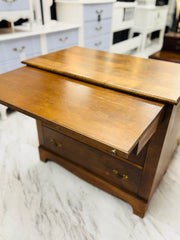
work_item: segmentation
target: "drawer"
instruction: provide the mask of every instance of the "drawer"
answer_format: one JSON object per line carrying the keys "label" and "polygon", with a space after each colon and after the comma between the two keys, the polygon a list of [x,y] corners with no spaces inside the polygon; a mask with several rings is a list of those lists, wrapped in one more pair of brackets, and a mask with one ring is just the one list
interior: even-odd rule
{"label": "drawer", "polygon": [[161,9],[163,10],[154,12],[154,27],[163,27],[165,24],[166,23],[167,11],[166,9]]}
{"label": "drawer", "polygon": [[102,35],[98,37],[87,40],[85,38],[85,47],[94,49],[101,50],[109,49],[110,47],[110,34],[106,34],[108,35]]}
{"label": "drawer", "polygon": [[112,18],[112,4],[110,3],[106,4],[90,4],[84,5],[84,19],[85,23],[87,21],[101,21],[102,19],[111,18]]}
{"label": "drawer", "polygon": [[[164,26],[166,22],[167,12],[167,8],[160,8],[162,9],[157,9],[147,10],[147,11],[144,9],[136,9],[135,12],[135,26],[137,27],[149,29],[153,28],[157,29],[158,27],[162,27]],[[143,22],[142,20],[143,18]]]}
{"label": "drawer", "polygon": [[19,56],[19,58],[11,60],[11,61],[4,62],[0,64],[0,74],[16,69],[21,67],[25,65],[21,63],[20,58]]}
{"label": "drawer", "polygon": [[131,7],[133,8],[124,8],[124,14],[123,21],[129,21],[134,19],[134,16],[135,8]]}
{"label": "drawer", "polygon": [[43,131],[44,147],[54,153],[83,167],[87,170],[101,177],[110,182],[127,190],[132,192],[137,193],[141,175],[142,170],[124,162],[118,159],[100,151],[63,134],[62,134],[44,126],[42,127]]}
{"label": "drawer", "polygon": [[164,50],[175,51],[180,51],[180,37],[179,39],[177,38],[165,37],[164,40],[163,48]]}
{"label": "drawer", "polygon": [[0,0],[0,11],[14,11],[29,10],[30,6],[29,5],[29,0]]}
{"label": "drawer", "polygon": [[76,29],[72,29],[74,30],[70,30],[57,32],[47,34],[47,46],[48,52],[50,52],[60,50],[71,46],[78,45],[78,30]]}
{"label": "drawer", "polygon": [[111,31],[111,27],[112,23],[111,19],[107,19],[103,20],[99,22],[95,21],[91,22],[86,22],[84,25],[84,35],[87,40],[92,37],[96,37],[100,35],[109,33],[110,35]]}
{"label": "drawer", "polygon": [[19,58],[20,54],[26,54],[24,55],[32,54],[32,53],[36,55],[37,52],[38,54],[41,52],[40,37],[38,36],[30,36],[32,37],[14,39],[1,42],[0,43],[0,52],[1,50],[0,58],[0,62],[6,61]]}

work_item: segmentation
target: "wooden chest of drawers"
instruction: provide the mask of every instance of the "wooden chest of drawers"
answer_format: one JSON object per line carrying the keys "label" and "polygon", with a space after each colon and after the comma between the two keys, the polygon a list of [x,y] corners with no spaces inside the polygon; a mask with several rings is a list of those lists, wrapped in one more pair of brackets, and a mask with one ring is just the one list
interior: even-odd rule
{"label": "wooden chest of drawers", "polygon": [[[25,61],[28,66],[0,76],[0,103],[20,111],[37,119],[40,147],[39,145],[40,159],[45,162],[51,160],[56,162],[83,179],[104,190],[126,201],[132,205],[134,213],[143,217],[150,200],[168,166],[176,146],[180,128],[179,120],[180,116],[180,86],[175,75],[179,76],[180,72],[178,65],[114,54],[76,47],[72,48]],[[136,69],[131,69],[131,66],[136,66]],[[166,74],[161,73],[165,68]]]}
{"label": "wooden chest of drawers", "polygon": [[101,151],[97,149],[65,135],[42,125],[43,142],[41,146],[50,151],[78,165],[100,177],[105,180],[117,186],[117,187],[121,187],[132,192],[136,193],[138,192],[138,188],[140,181],[142,172],[142,168],[132,163],[129,164],[128,161],[123,160],[116,157],[116,149],[112,149],[108,154]]}
{"label": "wooden chest of drawers", "polygon": [[180,54],[180,33],[172,32],[168,32],[170,33],[165,34],[164,40],[163,49],[169,51],[167,50],[172,51],[173,51]]}

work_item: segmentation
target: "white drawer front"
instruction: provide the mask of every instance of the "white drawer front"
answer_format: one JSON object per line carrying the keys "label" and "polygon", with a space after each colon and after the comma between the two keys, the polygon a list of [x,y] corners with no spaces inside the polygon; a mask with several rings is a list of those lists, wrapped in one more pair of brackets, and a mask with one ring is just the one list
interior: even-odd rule
{"label": "white drawer front", "polygon": [[20,59],[20,57],[14,60],[4,62],[0,64],[0,74],[16,69],[21,67],[24,66],[21,62]]}
{"label": "white drawer front", "polygon": [[19,56],[25,54],[23,55],[31,54],[33,54],[31,53],[40,55],[41,51],[40,38],[40,36],[33,36],[31,37],[23,38],[10,40],[6,41],[0,42],[0,53],[1,51],[0,58],[0,62],[8,61],[9,60],[19,58]]}
{"label": "white drawer front", "polygon": [[101,21],[102,19],[111,18],[112,18],[112,4],[110,3],[106,4],[90,4],[84,5],[84,21]]}
{"label": "white drawer front", "polygon": [[111,27],[112,23],[111,19],[107,19],[103,20],[99,22],[95,21],[91,22],[86,22],[84,26],[84,35],[87,40],[92,37],[96,37],[100,35],[109,33],[110,35],[111,31]]}
{"label": "white drawer front", "polygon": [[0,11],[14,11],[29,10],[29,0],[0,0]]}
{"label": "white drawer front", "polygon": [[102,36],[91,39],[87,41],[85,41],[85,47],[90,48],[91,48],[99,50],[106,50],[110,48],[110,34],[105,34],[107,35],[102,35]]}
{"label": "white drawer front", "polygon": [[48,52],[50,52],[60,50],[71,46],[78,45],[78,30],[76,29],[72,29],[74,30],[70,30],[57,32],[47,34],[47,48]]}
{"label": "white drawer front", "polygon": [[164,9],[160,11],[156,11],[154,14],[154,27],[163,27],[165,24],[166,23],[167,11],[168,10]]}

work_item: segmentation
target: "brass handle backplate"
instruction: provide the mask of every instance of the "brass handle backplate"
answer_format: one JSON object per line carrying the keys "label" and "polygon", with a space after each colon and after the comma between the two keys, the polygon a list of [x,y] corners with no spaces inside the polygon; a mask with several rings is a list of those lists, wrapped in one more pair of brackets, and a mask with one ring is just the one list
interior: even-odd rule
{"label": "brass handle backplate", "polygon": [[12,3],[17,1],[16,0],[1,0],[8,3]]}
{"label": "brass handle backplate", "polygon": [[67,38],[69,37],[64,37],[66,38],[60,38],[59,41],[64,42],[69,39]]}
{"label": "brass handle backplate", "polygon": [[50,143],[57,147],[60,147],[58,148],[62,147],[62,144],[61,143],[57,143],[55,139],[50,139]]}
{"label": "brass handle backplate", "polygon": [[101,26],[97,27],[94,29],[98,31],[102,30],[103,27]]}
{"label": "brass handle backplate", "polygon": [[113,169],[113,173],[115,174],[123,180],[127,180],[128,179],[128,175],[125,174],[121,174],[117,171],[119,170]]}
{"label": "brass handle backplate", "polygon": [[99,10],[96,10],[96,12],[98,15],[102,13],[103,11],[103,9]]}
{"label": "brass handle backplate", "polygon": [[23,46],[19,49],[17,48],[13,48],[13,51],[16,51],[21,53],[21,51],[22,53],[25,48],[25,46]]}
{"label": "brass handle backplate", "polygon": [[100,46],[102,43],[100,40],[99,42],[94,44],[96,46]]}

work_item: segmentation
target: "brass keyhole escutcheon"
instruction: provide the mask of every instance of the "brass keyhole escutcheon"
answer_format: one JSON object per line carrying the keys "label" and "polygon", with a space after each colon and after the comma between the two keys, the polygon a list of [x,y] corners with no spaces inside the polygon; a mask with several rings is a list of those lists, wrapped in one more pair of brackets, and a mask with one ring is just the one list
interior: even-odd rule
{"label": "brass keyhole escutcheon", "polygon": [[111,154],[112,156],[116,156],[117,155],[117,151],[118,150],[115,149],[111,150]]}

